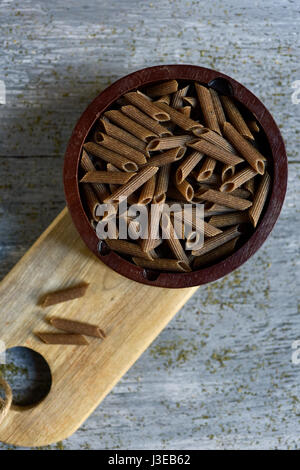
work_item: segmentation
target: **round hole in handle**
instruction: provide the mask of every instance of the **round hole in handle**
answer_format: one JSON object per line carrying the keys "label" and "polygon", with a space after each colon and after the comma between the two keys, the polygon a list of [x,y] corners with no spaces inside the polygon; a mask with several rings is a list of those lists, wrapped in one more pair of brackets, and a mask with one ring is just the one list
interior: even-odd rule
{"label": "round hole in handle", "polygon": [[225,78],[221,77],[217,77],[209,82],[208,86],[213,89],[219,93],[223,95],[233,96],[233,88],[230,82]]}
{"label": "round hole in handle", "polygon": [[[18,346],[18,347],[9,348],[5,352],[1,353],[1,358],[0,371],[5,380],[9,383],[13,394],[13,400],[12,404],[19,407],[26,407],[35,405],[43,400],[47,396],[50,391],[52,383],[52,377],[50,368],[43,356],[30,348]],[[3,394],[0,390],[0,395],[4,398]]]}

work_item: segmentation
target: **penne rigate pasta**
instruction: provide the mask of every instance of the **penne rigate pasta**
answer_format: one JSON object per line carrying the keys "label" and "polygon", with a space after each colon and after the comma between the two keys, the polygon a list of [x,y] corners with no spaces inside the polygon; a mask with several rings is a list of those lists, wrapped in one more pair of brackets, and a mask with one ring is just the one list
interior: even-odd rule
{"label": "penne rigate pasta", "polygon": [[182,113],[185,116],[189,118],[191,114],[191,110],[192,110],[191,106],[184,106],[180,108],[178,108],[178,111]]}
{"label": "penne rigate pasta", "polygon": [[156,179],[156,185],[153,197],[153,202],[157,204],[158,203],[164,203],[166,198],[166,194],[168,189],[170,174],[171,166],[172,165],[168,164],[160,167],[157,175],[158,175]]}
{"label": "penne rigate pasta", "polygon": [[188,146],[217,160],[223,163],[234,166],[244,161],[244,160],[236,155],[209,142],[202,139],[196,141],[188,142],[187,145]]}
{"label": "penne rigate pasta", "polygon": [[112,164],[118,168],[124,171],[130,172],[134,172],[138,170],[138,167],[136,163],[119,154],[116,153],[104,147],[93,142],[88,142],[84,144],[84,148],[93,155],[104,160],[105,161]]}
{"label": "penne rigate pasta", "polygon": [[231,192],[243,185],[245,182],[253,178],[257,175],[257,172],[250,167],[248,167],[238,172],[230,178],[223,182],[223,183],[220,188],[220,191]]}
{"label": "penne rigate pasta", "polygon": [[156,247],[159,239],[160,241],[159,231],[158,229],[160,224],[160,220],[163,209],[163,204],[157,203],[152,206],[151,210],[148,211],[148,233],[146,238],[142,239],[140,244],[141,248],[144,252],[148,253]]}
{"label": "penne rigate pasta", "polygon": [[198,139],[193,140],[196,142],[200,138],[218,147],[236,155],[237,153],[234,147],[222,136],[211,130],[204,128],[202,129],[197,129],[192,132],[198,137]]}
{"label": "penne rigate pasta", "polygon": [[223,132],[225,136],[245,159],[256,172],[260,174],[264,174],[265,164],[265,157],[262,156],[259,151],[238,132],[230,123],[226,122],[223,127]]}
{"label": "penne rigate pasta", "polygon": [[121,106],[121,111],[130,118],[148,129],[153,132],[156,136],[163,137],[172,135],[172,132],[157,121],[153,119],[144,113],[139,109],[132,105]]}
{"label": "penne rigate pasta", "polygon": [[142,165],[146,163],[146,158],[144,154],[125,144],[112,137],[109,136],[103,133],[99,132],[98,135],[98,144],[121,155],[138,164],[138,165]]}
{"label": "penne rigate pasta", "polygon": [[211,96],[209,89],[202,85],[195,83],[195,87],[199,102],[202,113],[203,114],[205,123],[208,128],[214,131],[219,134],[221,134],[220,128],[218,122],[217,117]]}
{"label": "penne rigate pasta", "polygon": [[172,99],[171,104],[173,108],[178,108],[183,106],[183,97],[186,96],[187,92],[188,92],[189,86],[185,86],[185,87],[176,91],[173,95]]}
{"label": "penne rigate pasta", "polygon": [[156,85],[149,86],[146,91],[147,95],[152,98],[164,96],[162,95],[168,95],[172,93],[175,93],[178,89],[178,82],[175,80],[167,80],[169,81],[162,82]]}
{"label": "penne rigate pasta", "polygon": [[213,104],[219,127],[221,130],[223,127],[223,125],[226,120],[225,114],[223,108],[223,107],[218,94],[214,89],[210,88],[209,89],[209,90]]}
{"label": "penne rigate pasta", "polygon": [[161,226],[162,230],[163,238],[166,237],[166,241],[169,246],[171,251],[175,258],[186,263],[189,266],[189,261],[187,256],[174,229],[174,227],[171,221],[170,217],[167,213],[163,213],[161,220]]}
{"label": "penne rigate pasta", "polygon": [[192,140],[194,140],[193,136],[187,135],[178,135],[180,136],[175,136],[153,139],[147,146],[147,150],[149,151],[153,151],[170,149],[178,147],[184,147],[186,143]]}
{"label": "penne rigate pasta", "polygon": [[249,210],[248,214],[251,222],[254,227],[256,227],[260,217],[266,201],[270,188],[271,181],[270,176],[267,171],[262,177],[256,193],[255,193],[252,206]]}
{"label": "penne rigate pasta", "polygon": [[254,140],[253,136],[238,108],[230,97],[226,96],[221,96],[220,99],[222,103],[224,109],[228,117],[230,122],[240,134],[244,137],[249,139]]}
{"label": "penne rigate pasta", "polygon": [[47,344],[56,345],[71,345],[84,346],[89,344],[89,342],[84,336],[79,334],[63,333],[48,333],[43,332],[39,333],[35,333],[40,339],[42,341]]}
{"label": "penne rigate pasta", "polygon": [[215,227],[225,227],[233,225],[245,223],[249,222],[249,217],[247,213],[248,212],[234,212],[230,213],[217,215],[212,216],[209,220],[209,224]]}
{"label": "penne rigate pasta", "polygon": [[213,237],[206,240],[205,241],[202,247],[198,250],[193,250],[192,253],[193,256],[200,256],[205,254],[211,251],[229,241],[240,236],[242,234],[241,233],[238,226],[234,226],[232,227],[231,227],[225,231]]}
{"label": "penne rigate pasta", "polygon": [[152,177],[158,170],[158,167],[153,166],[149,166],[142,169],[134,176],[130,179],[128,183],[122,186],[112,193],[104,202],[118,203],[120,198],[129,196],[133,193]]}
{"label": "penne rigate pasta", "polygon": [[87,323],[63,318],[56,317],[52,317],[49,319],[49,323],[58,329],[71,333],[75,333],[76,334],[89,336],[103,339],[106,337],[104,332],[98,326]]}
{"label": "penne rigate pasta", "polygon": [[201,167],[195,176],[197,182],[208,180],[211,177],[215,168],[216,164],[217,163],[215,159],[210,157],[206,157]]}
{"label": "penne rigate pasta", "polygon": [[46,294],[42,300],[41,306],[44,308],[50,306],[67,301],[79,298],[84,296],[89,285],[89,284],[84,282],[75,286],[63,289],[53,292]]}
{"label": "penne rigate pasta", "polygon": [[99,205],[99,201],[93,189],[92,189],[91,185],[87,184],[85,184],[81,186],[82,193],[83,191],[85,201],[88,208],[88,211],[90,215],[92,220],[97,221],[99,221],[99,217],[96,214],[97,209]]}
{"label": "penne rigate pasta", "polygon": [[180,183],[175,183],[176,187],[177,190],[179,191],[186,201],[192,201],[192,200],[194,197],[194,192],[193,188],[190,183],[189,184],[187,180],[184,180]]}
{"label": "penne rigate pasta", "polygon": [[117,110],[105,111],[104,116],[126,130],[133,135],[141,140],[145,142],[149,142],[153,137],[159,136],[153,132],[145,127],[138,124],[135,120],[131,119],[123,113]]}
{"label": "penne rigate pasta", "polygon": [[141,192],[138,199],[138,204],[142,204],[145,205],[150,204],[153,198],[155,190],[156,184],[156,174],[154,174],[144,185],[142,188]]}
{"label": "penne rigate pasta", "polygon": [[205,266],[221,259],[226,256],[226,257],[232,253],[238,240],[238,237],[237,237],[222,245],[218,247],[214,250],[207,253],[203,255],[195,257],[193,260],[193,269],[197,269],[201,267]]}
{"label": "penne rigate pasta", "polygon": [[197,98],[193,97],[189,97],[186,96],[182,97],[183,104],[184,103],[185,103],[189,105],[193,108],[195,108],[197,105]]}
{"label": "penne rigate pasta", "polygon": [[249,208],[252,204],[252,202],[245,199],[240,198],[224,192],[218,191],[211,189],[208,190],[203,192],[203,191],[197,194],[197,198],[203,201],[207,201],[211,202],[238,210],[245,210]]}
{"label": "penne rigate pasta", "polygon": [[256,133],[260,132],[260,129],[256,121],[254,120],[246,120],[246,123],[248,127],[252,133]]}
{"label": "penne rigate pasta", "polygon": [[155,156],[151,157],[150,158],[147,163],[147,166],[157,166],[159,167],[179,160],[183,157],[186,151],[186,147],[176,147],[178,148],[173,148]]}
{"label": "penne rigate pasta", "polygon": [[193,151],[180,165],[176,171],[176,180],[177,184],[178,184],[182,183],[195,167],[202,159],[204,155],[204,154],[197,151]]}
{"label": "penne rigate pasta", "polygon": [[100,183],[117,184],[121,185],[127,183],[136,173],[105,171],[88,171],[80,181],[82,183]]}
{"label": "penne rigate pasta", "polygon": [[234,175],[235,171],[235,166],[230,165],[226,164],[223,164],[222,170],[221,172],[221,176],[222,182],[223,182],[230,178]]}
{"label": "penne rigate pasta", "polygon": [[166,271],[173,272],[171,271],[180,272],[190,272],[191,270],[190,266],[181,260],[170,259],[160,258],[152,260],[152,261],[134,257],[133,262],[138,266],[149,269],[161,271]]}
{"label": "penne rigate pasta", "polygon": [[151,252],[146,252],[142,250],[138,244],[124,240],[118,239],[112,240],[114,239],[106,239],[105,242],[111,249],[119,253],[122,253],[128,255],[147,259],[151,260],[153,259],[150,253]]}
{"label": "penne rigate pasta", "polygon": [[161,102],[157,102],[157,106],[162,109],[169,113],[170,117],[170,120],[183,129],[187,131],[192,131],[195,129],[199,128],[203,128],[203,125],[185,116],[177,110],[171,107],[166,104]]}
{"label": "penne rigate pasta", "polygon": [[160,108],[155,104],[150,101],[143,95],[136,92],[131,92],[124,95],[125,99],[135,106],[140,109],[146,114],[157,121],[169,121],[170,117],[168,113]]}
{"label": "penne rigate pasta", "polygon": [[[148,157],[148,153],[146,150],[146,143],[123,129],[113,124],[106,119],[100,118],[98,122],[101,129],[109,136],[113,137],[118,140],[139,151],[147,155]],[[99,130],[96,134],[96,142],[97,144]]]}

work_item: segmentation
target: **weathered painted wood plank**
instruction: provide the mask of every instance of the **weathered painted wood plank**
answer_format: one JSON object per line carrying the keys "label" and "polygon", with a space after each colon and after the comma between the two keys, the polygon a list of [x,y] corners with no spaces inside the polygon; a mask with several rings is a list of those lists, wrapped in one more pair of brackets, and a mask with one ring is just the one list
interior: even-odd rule
{"label": "weathered painted wood plank", "polygon": [[[249,87],[268,107],[281,127],[291,162],[288,193],[282,214],[271,236],[259,252],[243,267],[225,279],[200,289],[75,435],[57,447],[102,449],[131,448],[299,448],[300,401],[299,386],[300,365],[291,363],[292,341],[300,339],[299,258],[299,163],[300,107],[291,103],[292,83],[300,78],[298,4],[281,0],[250,3],[245,0],[222,2],[171,1],[163,0],[159,3],[109,0],[84,2],[77,0],[70,6],[57,1],[38,3],[28,0],[19,3],[3,0],[0,6],[1,26],[0,37],[4,45],[0,59],[0,80],[5,80],[7,91],[7,105],[0,105],[0,261],[0,277],[7,272],[64,206],[61,173],[63,152],[74,124],[89,101],[111,81],[139,68],[160,63],[192,63],[215,68],[229,74]],[[8,448],[0,443],[0,449]]]}

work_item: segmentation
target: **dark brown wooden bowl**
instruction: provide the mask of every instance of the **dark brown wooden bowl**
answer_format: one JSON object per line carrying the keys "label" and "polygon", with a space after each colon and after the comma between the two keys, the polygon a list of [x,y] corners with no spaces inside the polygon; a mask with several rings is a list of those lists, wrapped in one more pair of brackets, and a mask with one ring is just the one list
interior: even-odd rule
{"label": "dark brown wooden bowl", "polygon": [[[135,281],[149,285],[170,288],[181,288],[199,285],[214,281],[231,272],[240,266],[246,261],[259,249],[270,233],[280,213],[286,192],[287,180],[287,158],[284,143],[280,132],[272,116],[259,99],[241,84],[229,77],[217,71],[193,65],[161,65],[147,68],[137,71],[120,79],[99,94],[83,113],[73,131],[66,151],[64,165],[64,185],[67,204],[74,223],[80,235],[92,252],[103,262],[117,272]],[[211,266],[188,273],[174,273],[156,272],[144,269],[131,263],[109,249],[104,242],[100,242],[85,213],[80,197],[78,179],[78,169],[82,147],[87,135],[97,119],[114,101],[124,94],[132,90],[156,82],[170,79],[196,81],[208,84],[220,92],[231,95],[247,109],[253,113],[264,132],[272,162],[272,188],[264,212],[256,229],[247,241],[229,257]]]}

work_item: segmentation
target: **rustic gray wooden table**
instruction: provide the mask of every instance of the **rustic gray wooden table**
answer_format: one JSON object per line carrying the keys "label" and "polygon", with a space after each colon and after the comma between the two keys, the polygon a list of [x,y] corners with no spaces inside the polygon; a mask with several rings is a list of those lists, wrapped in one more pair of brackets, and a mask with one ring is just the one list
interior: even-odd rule
{"label": "rustic gray wooden table", "polygon": [[[0,276],[6,274],[65,205],[62,184],[63,155],[73,126],[88,103],[105,87],[119,77],[142,67],[164,63],[189,63],[214,68],[230,75],[252,90],[273,114],[285,138],[289,160],[289,187],[282,214],[272,234],[258,253],[242,267],[222,280],[200,288],[197,292],[91,416],[72,437],[49,448],[82,449],[222,449],[299,448],[300,404],[300,364],[292,360],[292,343],[300,337],[299,264],[299,214],[300,160],[298,154],[300,127],[300,104],[292,104],[293,82],[300,80],[299,27],[299,2],[283,0],[248,1],[244,0],[190,1],[76,0],[71,2],[22,0],[0,0],[1,31],[0,80],[6,84],[6,105],[2,92],[0,108],[0,165],[1,169],[0,202]],[[9,368],[13,377],[15,371],[21,382],[32,379],[28,364],[16,356]],[[0,443],[0,449],[11,448]]]}

